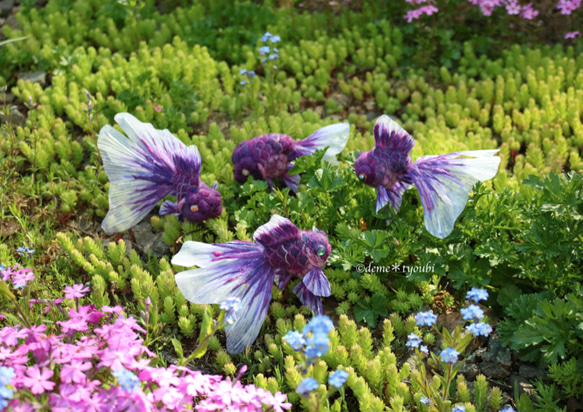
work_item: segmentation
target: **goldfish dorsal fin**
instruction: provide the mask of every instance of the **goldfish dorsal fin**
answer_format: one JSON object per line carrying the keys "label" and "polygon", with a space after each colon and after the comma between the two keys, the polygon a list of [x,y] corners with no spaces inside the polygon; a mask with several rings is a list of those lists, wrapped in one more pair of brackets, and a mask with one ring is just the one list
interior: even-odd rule
{"label": "goldfish dorsal fin", "polygon": [[264,246],[268,246],[285,240],[298,238],[300,231],[290,220],[279,215],[275,214],[271,218],[269,222],[259,227],[255,232],[253,236],[255,242]]}
{"label": "goldfish dorsal fin", "polygon": [[374,128],[375,147],[380,149],[392,151],[397,151],[402,153],[408,155],[411,150],[414,146],[414,141],[407,131],[402,128],[399,124],[386,115],[383,115],[377,119]]}

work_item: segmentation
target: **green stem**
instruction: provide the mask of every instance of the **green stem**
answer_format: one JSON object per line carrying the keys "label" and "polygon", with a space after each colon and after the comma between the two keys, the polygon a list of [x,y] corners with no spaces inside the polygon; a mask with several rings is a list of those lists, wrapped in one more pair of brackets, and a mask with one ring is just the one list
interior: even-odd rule
{"label": "green stem", "polygon": [[197,354],[197,351],[199,347],[200,347],[206,342],[210,339],[219,328],[220,324],[217,324],[213,329],[210,334],[206,335],[203,339],[192,352],[190,356],[188,358],[181,360],[183,361],[178,362],[178,366],[185,366],[196,358],[194,355]]}

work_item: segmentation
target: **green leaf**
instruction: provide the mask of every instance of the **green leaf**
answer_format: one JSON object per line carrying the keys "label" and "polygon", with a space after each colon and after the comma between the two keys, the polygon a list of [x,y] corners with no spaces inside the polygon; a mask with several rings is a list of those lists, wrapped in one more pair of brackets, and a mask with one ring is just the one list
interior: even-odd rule
{"label": "green leaf", "polygon": [[363,320],[372,327],[376,327],[377,321],[378,316],[386,317],[388,313],[386,306],[387,302],[386,298],[380,294],[376,293],[372,296],[370,304],[368,304],[364,301],[360,301],[354,306],[353,311],[356,320],[359,321]]}
{"label": "green leaf", "polygon": [[174,338],[170,340],[171,341],[173,345],[174,349],[180,360],[181,362],[184,358],[184,357],[182,345],[180,341]]}

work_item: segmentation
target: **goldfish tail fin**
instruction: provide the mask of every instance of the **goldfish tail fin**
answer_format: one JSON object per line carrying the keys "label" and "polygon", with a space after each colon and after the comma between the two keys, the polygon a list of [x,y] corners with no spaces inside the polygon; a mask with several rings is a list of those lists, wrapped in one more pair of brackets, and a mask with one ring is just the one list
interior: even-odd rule
{"label": "goldfish tail fin", "polygon": [[316,150],[328,148],[323,158],[326,161],[330,163],[337,164],[336,155],[342,152],[346,144],[349,137],[350,127],[349,123],[340,123],[331,125],[318,129],[313,134],[297,143],[296,148],[296,153],[300,156],[307,156],[313,154]]}
{"label": "goldfish tail fin", "polygon": [[128,138],[109,125],[104,126],[99,133],[98,145],[103,161],[105,171],[111,182],[109,192],[109,210],[102,224],[103,229],[108,233],[121,232],[133,226],[145,217],[163,197],[169,194],[173,195],[173,177],[182,171],[187,171],[193,184],[197,186],[200,172],[200,154],[195,146],[188,147],[167,130],[157,130],[151,124],[143,123],[128,113],[120,113],[115,116],[116,121],[128,136]]}
{"label": "goldfish tail fin", "polygon": [[497,172],[502,158],[494,156],[499,150],[480,150],[476,151],[467,151],[435,156],[423,156],[409,167],[408,176],[417,187],[423,205],[425,225],[428,231],[433,235],[439,238],[444,238],[450,234],[453,229],[456,220],[464,209],[472,189],[475,183],[493,178]]}
{"label": "goldfish tail fin", "polygon": [[196,304],[219,304],[229,298],[240,298],[238,315],[234,324],[225,326],[228,352],[233,354],[242,352],[256,340],[267,314],[275,274],[272,268],[265,262],[262,246],[249,242],[234,241],[223,244],[209,244],[187,241],[172,259],[172,264],[188,267],[195,265],[199,267],[178,273],[175,277],[178,287],[186,299]]}

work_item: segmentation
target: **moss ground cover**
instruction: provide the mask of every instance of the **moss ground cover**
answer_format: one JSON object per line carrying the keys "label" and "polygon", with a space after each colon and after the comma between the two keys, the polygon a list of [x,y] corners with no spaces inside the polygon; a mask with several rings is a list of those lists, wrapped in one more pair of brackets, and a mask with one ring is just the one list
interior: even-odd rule
{"label": "moss ground cover", "polygon": [[[70,322],[82,305],[94,305],[89,313],[119,306],[124,309],[96,322],[114,323],[114,316],[136,319],[150,363],[184,380],[195,375],[178,370],[184,364],[208,376],[222,375],[208,385],[220,384],[226,376],[242,388],[251,384],[274,395],[256,398],[260,409],[275,410],[284,393],[295,410],[491,411],[511,406],[521,411],[556,411],[583,400],[583,371],[581,273],[583,254],[583,159],[583,44],[575,34],[566,39],[560,28],[573,32],[580,26],[582,10],[569,2],[559,2],[566,14],[535,3],[546,23],[510,14],[500,5],[484,17],[484,2],[436,1],[440,18],[424,15],[409,23],[403,17],[417,2],[346,2],[144,1],[50,0],[45,4],[24,0],[1,22],[6,44],[0,46],[0,262],[6,272],[15,265],[33,269],[35,279],[16,268],[0,282],[1,349],[14,348],[26,338],[14,328],[46,323],[48,332],[67,335],[60,322]],[[326,232],[333,250],[324,271],[331,284],[331,296],[324,299],[324,312],[334,321],[327,352],[310,361],[284,337],[303,329],[313,315],[292,293],[294,281],[282,292],[276,288],[259,338],[247,351],[233,356],[225,350],[224,313],[217,306],[190,304],[176,286],[171,258],[187,240],[216,243],[247,239],[276,213],[306,230],[314,226]],[[99,130],[121,112],[128,112],[159,129],[167,128],[184,143],[197,145],[203,159],[201,179],[208,182],[218,181],[224,209],[222,216],[199,224],[151,213],[141,226],[117,235],[108,235],[99,227],[108,209],[108,181],[96,143]],[[382,113],[392,115],[417,141],[411,157],[467,150],[500,149],[501,165],[496,178],[477,185],[451,235],[437,240],[425,230],[420,198],[415,190],[406,191],[399,213],[375,212],[375,190],[361,183],[352,168],[358,153],[374,147],[373,124]],[[266,182],[250,179],[242,186],[235,181],[231,155],[240,142],[265,133],[284,133],[299,141],[325,125],[350,122],[350,138],[337,166],[321,162],[321,153],[296,160],[294,171],[302,175],[297,195],[281,184],[270,191]],[[489,297],[480,304],[494,332],[489,337],[469,334],[460,314],[469,288],[487,289]],[[45,378],[43,389],[23,389],[22,400],[48,409],[50,384],[71,384],[54,364],[50,378],[32,357],[27,364]],[[495,342],[513,350],[513,361],[501,366],[508,374],[490,375],[473,360]],[[108,365],[92,368],[110,398],[116,385],[133,394],[133,378]],[[138,375],[145,365],[133,370],[162,410],[180,410],[180,401],[163,398],[182,384],[165,389],[159,380]],[[508,378],[520,363],[546,372],[541,380],[530,375],[532,390],[521,396]],[[185,394],[184,403],[209,402],[221,391],[217,388]],[[438,315],[437,326],[425,328],[414,316],[431,310]],[[70,287],[81,284],[90,289],[76,298]],[[344,386],[338,384],[337,370],[349,372]],[[276,43],[262,36],[267,32],[280,36]]]}

